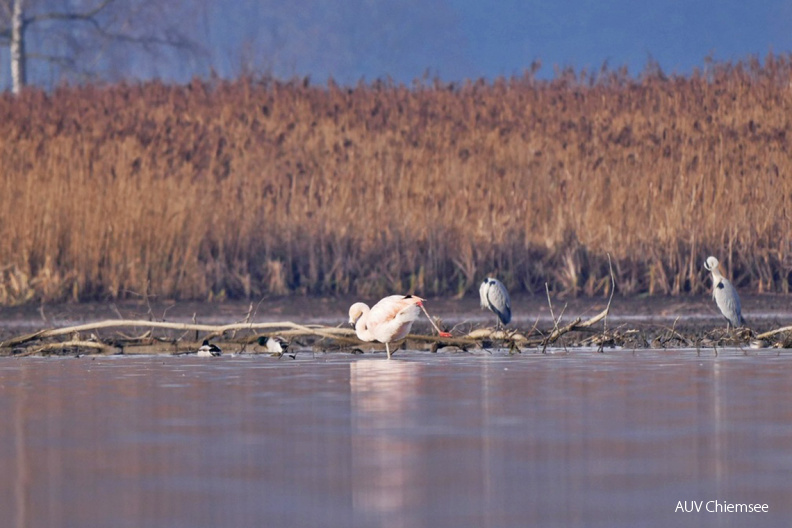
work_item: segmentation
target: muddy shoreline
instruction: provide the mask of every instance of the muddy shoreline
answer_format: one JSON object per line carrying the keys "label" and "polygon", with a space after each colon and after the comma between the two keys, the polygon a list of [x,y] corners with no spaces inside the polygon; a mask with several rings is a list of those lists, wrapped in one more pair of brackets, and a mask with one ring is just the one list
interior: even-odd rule
{"label": "muddy shoreline", "polygon": [[[0,328],[44,328],[59,325],[118,318],[149,318],[153,320],[185,322],[194,320],[210,324],[220,324],[244,320],[250,311],[252,320],[264,322],[290,320],[295,322],[334,325],[346,321],[348,308],[353,302],[362,301],[370,304],[379,300],[356,297],[322,297],[291,296],[287,297],[268,297],[254,301],[231,301],[227,302],[137,301],[48,304],[33,304],[0,308]],[[679,318],[679,322],[707,325],[720,321],[721,317],[710,296],[680,297],[662,296],[616,297],[612,300],[609,320],[614,322],[633,321],[652,323],[665,323]],[[792,297],[778,294],[742,295],[743,314],[751,326],[762,326],[786,321],[792,323]],[[466,322],[488,324],[493,317],[489,312],[480,309],[477,297],[467,296],[461,299],[447,298],[427,298],[426,305],[432,315],[451,324]],[[546,297],[537,295],[512,295],[513,324],[519,327],[550,318],[550,305]],[[601,297],[578,297],[574,298],[551,298],[553,312],[564,319],[590,316],[607,307],[608,299]]]}
{"label": "muddy shoreline", "polygon": [[[789,298],[781,295],[744,296],[743,311],[750,327],[739,332],[727,331],[725,323],[710,297],[653,297],[613,298],[608,318],[587,329],[573,329],[549,343],[545,339],[555,329],[554,319],[561,326],[593,317],[607,307],[608,299],[596,298],[550,299],[533,296],[514,296],[513,301],[514,318],[505,334],[490,335],[485,331],[495,325],[492,314],[479,308],[477,298],[470,296],[461,299],[427,298],[426,307],[441,325],[452,332],[456,340],[444,340],[434,337],[429,324],[423,319],[414,325],[412,333],[429,339],[410,339],[403,346],[415,350],[448,351],[497,348],[520,352],[548,346],[573,347],[664,349],[669,348],[734,347],[788,348],[792,344],[786,331],[761,341],[755,339],[757,334],[790,325],[792,320]],[[40,331],[103,321],[130,320],[207,325],[290,322],[299,325],[320,325],[330,329],[346,328],[347,308],[356,298],[326,297],[272,297],[255,303],[243,302],[204,303],[158,302],[94,303],[11,307],[0,309],[0,337],[3,341]],[[269,329],[248,329],[214,335],[206,332],[154,329],[148,335],[143,327],[117,329],[83,333],[124,353],[184,353],[192,351],[203,338],[209,336],[232,353],[263,353],[252,344],[257,335],[269,333]],[[355,344],[339,337],[339,341],[294,332],[292,351],[307,350],[323,352],[364,352],[377,350],[377,344]],[[3,355],[37,353],[35,348],[6,348]],[[73,355],[93,352],[72,347],[46,352]],[[69,340],[60,335],[54,344]]]}

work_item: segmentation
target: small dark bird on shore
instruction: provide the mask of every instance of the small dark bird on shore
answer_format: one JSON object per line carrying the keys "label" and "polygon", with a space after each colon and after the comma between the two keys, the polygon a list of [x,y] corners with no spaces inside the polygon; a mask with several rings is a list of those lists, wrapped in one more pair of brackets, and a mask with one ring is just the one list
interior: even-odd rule
{"label": "small dark bird on shore", "polygon": [[283,338],[276,336],[272,337],[266,336],[259,336],[257,340],[258,344],[266,349],[270,354],[281,355],[286,354],[288,350],[288,343]]}
{"label": "small dark bird on shore", "polygon": [[210,344],[208,340],[204,340],[201,347],[197,351],[196,355],[199,357],[214,357],[221,356],[222,352],[220,348],[214,344]]}

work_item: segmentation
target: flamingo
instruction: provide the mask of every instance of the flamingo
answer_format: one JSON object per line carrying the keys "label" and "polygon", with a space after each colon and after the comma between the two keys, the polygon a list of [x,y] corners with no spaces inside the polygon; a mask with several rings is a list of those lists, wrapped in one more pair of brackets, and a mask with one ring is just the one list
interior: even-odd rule
{"label": "flamingo", "polygon": [[349,323],[354,326],[357,337],[363,341],[376,341],[386,344],[387,359],[391,359],[390,343],[403,339],[409,332],[412,325],[419,316],[422,309],[434,327],[442,337],[451,337],[450,333],[440,331],[431,319],[423,306],[424,299],[413,295],[393,295],[384,298],[370,308],[367,304],[360,302],[354,303],[349,310]]}
{"label": "flamingo", "polygon": [[735,329],[746,324],[741,313],[741,305],[739,297],[736,290],[730,281],[724,277],[720,269],[718,259],[713,256],[709,256],[706,261],[704,267],[712,273],[713,287],[713,298],[724,317],[727,319],[727,331],[730,323]]}

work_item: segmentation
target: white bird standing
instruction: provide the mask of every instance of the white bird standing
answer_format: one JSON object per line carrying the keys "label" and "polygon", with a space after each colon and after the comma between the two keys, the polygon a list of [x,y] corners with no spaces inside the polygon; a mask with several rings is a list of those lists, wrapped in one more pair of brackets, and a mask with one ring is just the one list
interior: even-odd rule
{"label": "white bird standing", "polygon": [[497,315],[496,328],[499,329],[501,322],[505,327],[511,320],[511,305],[509,293],[504,285],[499,280],[488,277],[482,283],[479,290],[481,307],[488,309]]}
{"label": "white bird standing", "polygon": [[741,305],[739,297],[736,290],[730,281],[724,277],[720,269],[719,262],[713,255],[707,258],[704,267],[712,273],[713,287],[713,298],[724,317],[728,320],[727,329],[731,326],[735,328],[746,325],[741,313]]}
{"label": "white bird standing", "polygon": [[[407,336],[412,325],[419,316],[421,310],[426,311],[422,304],[425,299],[412,295],[393,295],[384,298],[370,308],[365,303],[359,302],[353,304],[349,310],[349,322],[354,326],[357,337],[363,341],[376,341],[386,344],[387,359],[391,359],[390,343],[400,340]],[[450,337],[449,333],[440,331],[429,317],[430,322],[442,337]]]}

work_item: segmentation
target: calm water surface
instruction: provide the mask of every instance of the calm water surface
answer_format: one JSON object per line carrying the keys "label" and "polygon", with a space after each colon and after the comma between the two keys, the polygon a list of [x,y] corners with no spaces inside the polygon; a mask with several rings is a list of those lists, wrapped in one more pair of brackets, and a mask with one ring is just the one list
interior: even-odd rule
{"label": "calm water surface", "polygon": [[[0,414],[2,422],[0,507],[7,527],[205,527],[228,526],[310,527],[749,526],[788,526],[792,518],[792,357],[766,351],[749,356],[738,350],[698,356],[695,351],[614,351],[604,354],[575,350],[569,354],[505,356],[400,352],[392,362],[380,355],[299,355],[295,361],[262,357],[29,358],[0,360]],[[711,501],[767,504],[769,513],[674,513],[679,501]]]}

